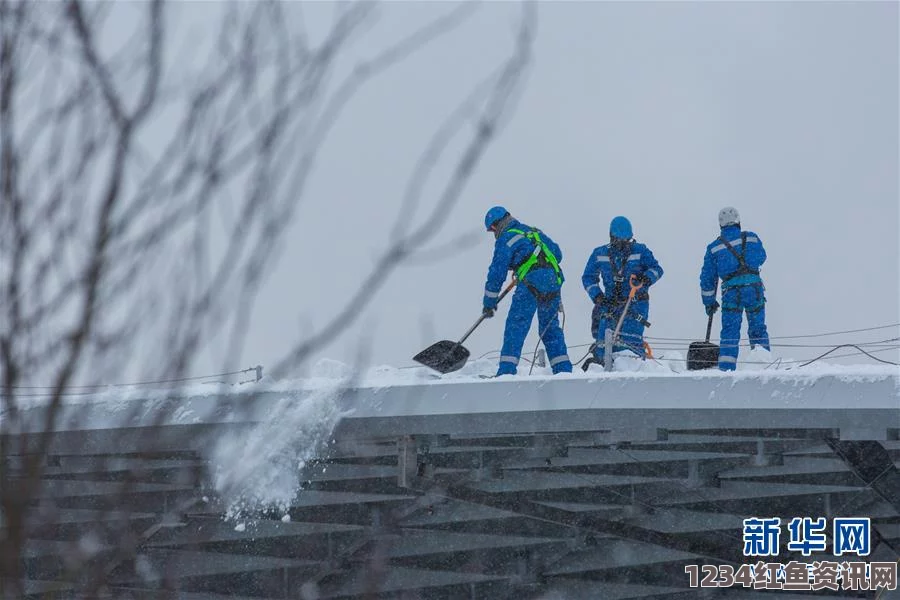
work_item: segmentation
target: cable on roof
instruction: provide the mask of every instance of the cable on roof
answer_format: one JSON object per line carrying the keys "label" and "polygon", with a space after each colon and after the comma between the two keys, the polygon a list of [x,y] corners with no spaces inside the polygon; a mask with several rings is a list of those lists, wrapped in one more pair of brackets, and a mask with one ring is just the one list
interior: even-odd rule
{"label": "cable on roof", "polygon": [[[258,371],[258,367],[252,367],[243,370],[206,375],[177,378],[135,382],[127,383],[118,383],[83,385],[72,385],[66,386],[66,390],[85,390],[78,392],[73,392],[65,391],[63,395],[90,395],[102,391],[106,388],[115,387],[132,387],[150,385],[195,381],[242,374]],[[12,386],[12,389],[21,390],[53,390],[56,386]],[[19,395],[23,397],[36,396],[45,396],[52,395],[52,392],[45,393],[25,394]]]}
{"label": "cable on roof", "polygon": [[[895,323],[883,325],[857,329],[809,334],[785,336],[776,336],[770,337],[770,340],[801,339],[806,338],[813,338],[864,332],[893,328],[900,328],[900,323]],[[677,338],[657,337],[645,336],[645,339],[665,341],[694,341],[693,339],[687,338]]]}
{"label": "cable on roof", "polygon": [[813,359],[798,365],[798,368],[811,364],[827,356],[838,349],[846,347],[853,347],[863,354],[879,362],[891,365],[900,366],[900,363],[885,360],[875,356],[865,350],[854,344],[841,344]]}
{"label": "cable on roof", "polygon": [[[859,352],[838,356],[843,357],[861,355],[866,355],[880,362],[893,365],[898,364],[875,357],[861,347],[866,346],[877,352],[894,350],[900,347],[889,343],[900,341],[900,336],[882,340],[842,344],[837,346],[824,344],[769,344],[774,348],[827,348],[832,351],[840,347],[855,347]],[[880,330],[900,327],[900,322],[878,326],[847,330],[809,334],[770,337],[770,340],[799,339],[813,338]],[[687,338],[675,338],[644,336],[644,339],[651,341],[690,342],[697,340]],[[663,350],[683,350],[682,346],[678,344],[657,344],[656,347]],[[476,358],[480,360],[494,354],[499,355],[500,350],[489,350]],[[568,349],[581,348],[589,348],[593,343],[569,345]],[[752,347],[748,338],[739,338],[743,342],[738,345],[743,348]],[[757,361],[737,361],[746,364],[776,364]],[[774,362],[801,363],[807,360],[779,360]],[[587,357],[590,350],[580,360],[572,364],[577,364]],[[818,356],[813,362],[822,358]],[[662,358],[658,360],[675,360]],[[624,333],[623,335],[636,335]],[[535,357],[537,349],[536,344]]]}

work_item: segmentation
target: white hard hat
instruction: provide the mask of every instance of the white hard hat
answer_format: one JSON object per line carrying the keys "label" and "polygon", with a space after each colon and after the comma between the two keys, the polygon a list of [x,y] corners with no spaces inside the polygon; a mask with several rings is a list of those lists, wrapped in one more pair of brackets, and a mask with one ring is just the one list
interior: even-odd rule
{"label": "white hard hat", "polygon": [[718,215],[718,220],[721,229],[729,225],[740,224],[740,216],[736,208],[732,207],[726,207],[721,209]]}

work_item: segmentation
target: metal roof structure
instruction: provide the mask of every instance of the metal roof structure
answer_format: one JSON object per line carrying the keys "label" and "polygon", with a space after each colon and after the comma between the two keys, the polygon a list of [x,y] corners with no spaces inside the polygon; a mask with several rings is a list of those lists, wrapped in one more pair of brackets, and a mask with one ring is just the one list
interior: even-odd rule
{"label": "metal roof structure", "polygon": [[[872,524],[872,553],[865,560],[894,562],[900,559],[900,404],[897,374],[866,376],[708,375],[641,377],[615,373],[589,377],[443,381],[391,387],[354,387],[333,395],[341,415],[326,444],[301,470],[301,489],[284,515],[275,509],[238,522],[222,518],[227,508],[216,494],[208,453],[211,440],[244,439],[241,434],[281,417],[272,408],[285,400],[301,402],[316,389],[124,399],[67,406],[66,424],[53,441],[27,548],[28,592],[34,597],[75,597],[80,580],[67,573],[67,559],[86,548],[108,563],[109,592],[116,597],[149,598],[168,587],[183,599],[249,598],[324,598],[610,599],[875,597],[874,591],[793,592],[737,587],[709,589],[689,588],[685,566],[754,563],[743,555],[742,522],[747,517],[870,517]],[[806,558],[783,548],[770,562],[837,560],[830,553]],[[133,553],[113,558],[103,553],[125,535],[134,537]],[[3,457],[11,469],[21,468],[22,456]],[[882,592],[881,598],[897,598],[897,592]]]}

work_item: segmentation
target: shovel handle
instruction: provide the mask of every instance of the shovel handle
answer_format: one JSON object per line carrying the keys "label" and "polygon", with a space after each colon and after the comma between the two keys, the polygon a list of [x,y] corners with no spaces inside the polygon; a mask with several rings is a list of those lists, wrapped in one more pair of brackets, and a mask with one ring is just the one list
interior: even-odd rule
{"label": "shovel handle", "polygon": [[636,274],[631,274],[629,279],[629,283],[630,287],[629,296],[632,297],[635,295],[637,291],[643,287],[643,283],[638,279]]}
{"label": "shovel handle", "polygon": [[[476,322],[472,326],[457,343],[457,345],[462,345],[464,341],[468,338],[483,321],[487,318],[485,314],[482,314]],[[502,292],[498,298],[498,303],[514,288],[517,283],[517,279],[514,278],[506,288]]]}
{"label": "shovel handle", "polygon": [[[710,339],[713,321],[714,316],[714,312],[709,315],[705,341],[708,343]],[[716,280],[716,284],[715,289],[713,293],[715,298],[715,291],[717,291],[718,284],[718,280]]]}
{"label": "shovel handle", "polygon": [[637,291],[643,287],[643,283],[637,278],[636,274],[631,274],[629,280],[630,290],[625,305],[619,318],[612,339],[617,340],[627,313],[630,307],[630,305]]}

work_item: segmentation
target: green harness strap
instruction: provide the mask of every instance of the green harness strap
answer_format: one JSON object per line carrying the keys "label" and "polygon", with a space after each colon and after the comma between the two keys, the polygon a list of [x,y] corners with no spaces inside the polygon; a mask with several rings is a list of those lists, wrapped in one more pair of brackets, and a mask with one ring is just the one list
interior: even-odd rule
{"label": "green harness strap", "polygon": [[554,270],[557,276],[558,285],[562,283],[561,272],[558,262],[555,256],[541,238],[538,231],[534,229],[528,232],[517,229],[511,228],[507,231],[522,235],[535,244],[535,249],[526,261],[519,266],[516,272],[517,278],[521,281],[531,269],[539,260],[542,253],[547,261]]}

